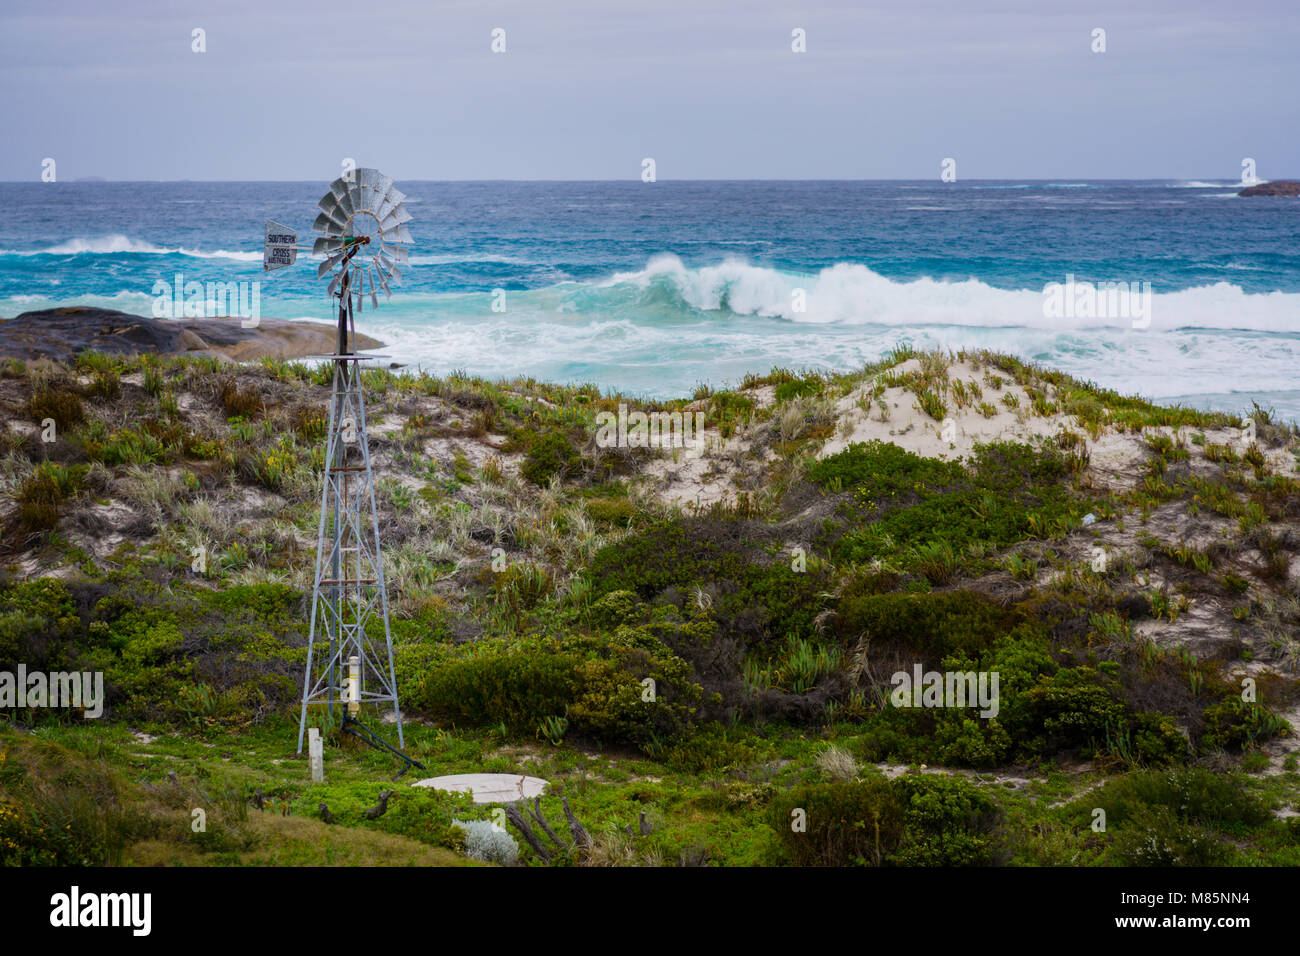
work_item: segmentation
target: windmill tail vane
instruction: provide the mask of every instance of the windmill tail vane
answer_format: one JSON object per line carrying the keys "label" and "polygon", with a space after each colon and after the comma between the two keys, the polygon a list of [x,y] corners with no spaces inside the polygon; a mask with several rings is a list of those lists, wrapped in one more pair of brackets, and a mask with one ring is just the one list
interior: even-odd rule
{"label": "windmill tail vane", "polygon": [[[410,218],[391,179],[372,169],[360,169],[335,181],[318,204],[320,212],[311,228],[318,233],[310,252],[324,257],[317,268],[317,278],[330,277],[326,292],[339,300],[337,352],[320,358],[334,364],[325,452],[313,591],[297,750],[302,753],[310,708],[323,705],[333,718],[337,706],[342,718],[341,729],[378,748],[391,751],[411,765],[420,766],[359,722],[356,716],[363,704],[392,707],[400,748],[405,744],[393,659],[390,621],[361,377],[361,363],[386,356],[356,354],[353,311],[362,309],[367,296],[376,307],[378,291],[390,296],[390,283],[399,283],[412,238],[405,224]],[[263,267],[266,272],[295,264],[300,247],[295,229],[268,219]]]}

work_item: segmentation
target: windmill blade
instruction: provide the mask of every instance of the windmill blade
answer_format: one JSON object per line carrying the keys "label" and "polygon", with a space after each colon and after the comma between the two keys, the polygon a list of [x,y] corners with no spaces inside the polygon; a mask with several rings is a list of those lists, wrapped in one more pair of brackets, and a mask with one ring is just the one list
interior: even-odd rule
{"label": "windmill blade", "polygon": [[372,309],[377,310],[378,304],[376,293],[376,287],[373,267],[369,270],[370,274],[370,279],[369,292],[372,304]]}
{"label": "windmill blade", "polygon": [[400,202],[392,199],[390,195],[382,195],[374,213],[381,221],[389,216],[396,209],[400,207]]}
{"label": "windmill blade", "polygon": [[409,221],[413,218],[403,207],[399,206],[386,216],[380,219],[380,229],[387,232]]}
{"label": "windmill blade", "polygon": [[340,178],[331,183],[330,190],[336,201],[337,208],[343,215],[345,223],[354,214],[354,208],[351,201],[351,185],[344,178]]}
{"label": "windmill blade", "polygon": [[381,174],[378,174],[376,179],[372,186],[373,205],[369,208],[377,212],[381,207],[392,189],[394,184],[392,179]]}
{"label": "windmill blade", "polygon": [[372,212],[378,212],[382,205],[388,192],[392,188],[393,181],[375,169],[357,169],[357,180],[364,198],[359,208],[363,208]]}
{"label": "windmill blade", "polygon": [[395,282],[400,283],[402,274],[396,262],[385,253],[381,252],[378,257],[381,264],[389,277],[393,278]]}
{"label": "windmill blade", "polygon": [[383,257],[383,261],[387,264],[390,272],[400,277],[403,273],[405,267],[409,267],[409,258],[406,254],[405,250],[401,248],[384,247],[381,251]]}
{"label": "windmill blade", "polygon": [[390,216],[397,210],[403,208],[402,204],[405,197],[396,190],[391,190],[383,199],[376,211],[377,217],[382,220]]}
{"label": "windmill blade", "polygon": [[341,237],[319,237],[314,242],[312,250],[312,254],[319,254],[330,255],[344,248],[344,243]]}
{"label": "windmill blade", "polygon": [[317,278],[321,278],[328,272],[334,269],[342,260],[345,254],[341,251],[328,257],[318,265],[317,274]]}
{"label": "windmill blade", "polygon": [[317,217],[313,224],[313,230],[328,235],[342,235],[347,223],[347,218],[340,216],[337,205],[327,200],[332,200],[332,196],[327,196],[318,204],[322,211]]}
{"label": "windmill blade", "polygon": [[412,243],[413,239],[407,227],[403,225],[397,225],[394,230],[391,237],[385,234],[385,243]]}
{"label": "windmill blade", "polygon": [[399,205],[407,198],[406,195],[390,183],[390,187],[385,192],[385,203],[390,207]]}

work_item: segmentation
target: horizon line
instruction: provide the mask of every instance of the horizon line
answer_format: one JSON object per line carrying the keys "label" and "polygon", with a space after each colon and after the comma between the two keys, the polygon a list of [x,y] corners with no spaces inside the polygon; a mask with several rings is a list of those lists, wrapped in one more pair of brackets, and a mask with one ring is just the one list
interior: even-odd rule
{"label": "horizon line", "polygon": [[[395,179],[402,182],[465,183],[622,183],[652,185],[660,183],[711,183],[756,182],[800,183],[811,182],[870,183],[935,183],[951,187],[967,182],[1053,182],[1071,180],[1101,183],[1117,182],[1215,181],[1229,185],[1241,183],[1240,179],[1213,176],[1204,178],[1180,176],[1123,178],[1075,176],[1033,177],[966,177],[950,182],[931,177],[923,178],[858,178],[824,177],[793,178],[787,177],[687,178],[657,180],[653,183],[644,183],[637,177],[603,178],[493,178],[477,179],[467,178],[425,179],[416,177]],[[119,183],[123,184],[176,183],[217,184],[281,183],[290,184],[323,182],[319,179],[114,179],[105,177],[87,176],[45,183],[39,179],[0,180],[0,185],[35,184],[46,185]],[[1281,181],[1261,178],[1255,184]]]}

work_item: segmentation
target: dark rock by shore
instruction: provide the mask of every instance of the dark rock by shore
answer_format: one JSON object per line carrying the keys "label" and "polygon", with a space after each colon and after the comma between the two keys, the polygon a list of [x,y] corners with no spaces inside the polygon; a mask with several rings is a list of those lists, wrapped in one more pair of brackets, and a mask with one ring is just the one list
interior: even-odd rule
{"label": "dark rock by shore", "polygon": [[[112,354],[211,354],[235,361],[256,361],[262,358],[291,359],[334,352],[336,330],[330,324],[295,322],[263,317],[255,328],[243,328],[240,318],[219,318],[173,320],[144,317],[113,310],[78,306],[28,312],[7,320],[0,320],[0,357],[26,359],[46,358],[67,363],[79,352],[91,350]],[[356,348],[366,350],[382,346],[380,341],[357,333]]]}
{"label": "dark rock by shore", "polygon": [[1300,181],[1282,180],[1277,180],[1249,187],[1239,191],[1238,196],[1282,196],[1295,197],[1300,196]]}

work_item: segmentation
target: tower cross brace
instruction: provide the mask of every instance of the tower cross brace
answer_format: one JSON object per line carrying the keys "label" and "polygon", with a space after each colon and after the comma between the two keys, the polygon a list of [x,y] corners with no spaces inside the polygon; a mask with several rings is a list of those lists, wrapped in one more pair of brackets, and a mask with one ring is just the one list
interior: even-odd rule
{"label": "tower cross brace", "polygon": [[[346,259],[339,292],[338,344],[336,354],[329,356],[334,366],[326,445],[307,658],[305,669],[297,753],[302,753],[309,706],[325,705],[332,718],[335,707],[345,708],[345,718],[362,705],[391,703],[396,718],[399,746],[405,748],[393,659],[390,622],[361,380],[361,362],[373,356],[358,356],[352,351],[355,335]],[[350,700],[348,667],[351,660],[360,671],[358,700]],[[368,634],[367,625],[377,616],[383,620],[383,647]]]}

